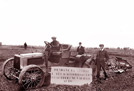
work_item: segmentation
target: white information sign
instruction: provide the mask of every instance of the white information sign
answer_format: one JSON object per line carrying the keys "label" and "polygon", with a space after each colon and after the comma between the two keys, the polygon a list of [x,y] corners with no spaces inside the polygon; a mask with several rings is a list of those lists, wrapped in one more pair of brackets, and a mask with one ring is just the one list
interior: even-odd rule
{"label": "white information sign", "polygon": [[51,67],[51,84],[66,85],[79,85],[90,84],[92,81],[92,69],[90,68],[83,68],[69,67],[61,67],[55,66],[57,67]]}

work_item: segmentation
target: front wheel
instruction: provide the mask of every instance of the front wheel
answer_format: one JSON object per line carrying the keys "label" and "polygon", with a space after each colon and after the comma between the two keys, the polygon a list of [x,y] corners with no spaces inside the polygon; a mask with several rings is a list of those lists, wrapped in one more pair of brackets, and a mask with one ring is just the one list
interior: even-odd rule
{"label": "front wheel", "polygon": [[26,67],[22,69],[22,70],[19,76],[19,84],[25,89],[31,89],[39,87],[43,85],[45,77],[44,78],[44,73],[41,68],[35,65],[30,65]]}

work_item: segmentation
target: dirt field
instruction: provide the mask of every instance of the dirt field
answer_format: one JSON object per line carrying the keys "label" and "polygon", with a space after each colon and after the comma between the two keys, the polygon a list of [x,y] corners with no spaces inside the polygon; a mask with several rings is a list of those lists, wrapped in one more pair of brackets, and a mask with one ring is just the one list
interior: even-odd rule
{"label": "dirt field", "polygon": [[[37,89],[29,90],[32,91],[134,91],[134,67],[129,71],[125,73],[119,74],[109,73],[109,79],[105,81],[106,80],[102,80],[102,82],[103,83],[99,84],[95,82],[94,82],[89,86],[85,85],[85,86],[55,86],[51,85],[48,87],[42,87]],[[13,57],[14,54],[26,53],[31,52],[42,52],[43,49],[41,48],[31,47],[26,50],[23,50],[25,49],[21,47],[7,46],[1,46],[0,49],[0,67],[2,67],[3,62],[7,59],[11,57]],[[1,68],[0,70],[0,91],[21,91],[19,85],[15,82],[8,81],[5,77],[4,78],[1,72]],[[123,58],[128,60],[128,61],[133,67],[134,65],[134,58],[132,57],[123,57]]]}

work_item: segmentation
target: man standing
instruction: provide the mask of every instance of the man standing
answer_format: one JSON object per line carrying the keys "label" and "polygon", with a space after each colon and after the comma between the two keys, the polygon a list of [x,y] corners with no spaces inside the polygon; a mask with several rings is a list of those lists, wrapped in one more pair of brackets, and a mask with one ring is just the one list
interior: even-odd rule
{"label": "man standing", "polygon": [[81,42],[79,42],[79,46],[77,48],[78,55],[81,55],[85,53],[85,51],[84,47],[83,47]]}
{"label": "man standing", "polygon": [[25,41],[24,45],[25,51],[27,48],[27,43]]}
{"label": "man standing", "polygon": [[102,44],[99,45],[100,49],[97,53],[96,57],[97,71],[97,77],[98,83],[99,81],[101,84],[100,78],[100,74],[101,69],[102,67],[103,71],[105,78],[104,77],[105,81],[107,77],[108,78],[107,74],[105,70],[105,63],[109,58],[107,51],[104,49],[104,45]]}

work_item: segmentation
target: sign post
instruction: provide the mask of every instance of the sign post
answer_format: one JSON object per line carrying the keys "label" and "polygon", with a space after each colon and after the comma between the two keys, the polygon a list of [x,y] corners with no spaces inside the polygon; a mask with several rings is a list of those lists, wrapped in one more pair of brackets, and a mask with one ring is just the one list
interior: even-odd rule
{"label": "sign post", "polygon": [[51,67],[51,84],[66,85],[79,85],[90,84],[92,81],[92,69],[90,68],[83,68],[69,67],[61,67],[55,66],[57,67]]}

